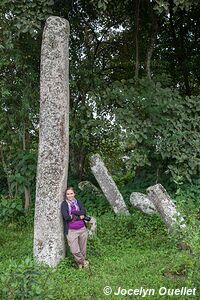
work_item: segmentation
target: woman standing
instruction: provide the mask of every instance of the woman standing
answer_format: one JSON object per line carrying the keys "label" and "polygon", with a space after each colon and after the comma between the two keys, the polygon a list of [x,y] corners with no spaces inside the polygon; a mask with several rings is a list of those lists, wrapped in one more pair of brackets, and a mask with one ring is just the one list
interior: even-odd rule
{"label": "woman standing", "polygon": [[79,268],[83,268],[88,267],[89,263],[86,259],[86,250],[88,235],[88,231],[85,224],[84,219],[86,215],[86,211],[80,201],[75,199],[75,190],[71,187],[67,187],[65,194],[65,198],[61,205],[61,210],[63,218],[64,224],[64,233],[66,237],[72,254]]}

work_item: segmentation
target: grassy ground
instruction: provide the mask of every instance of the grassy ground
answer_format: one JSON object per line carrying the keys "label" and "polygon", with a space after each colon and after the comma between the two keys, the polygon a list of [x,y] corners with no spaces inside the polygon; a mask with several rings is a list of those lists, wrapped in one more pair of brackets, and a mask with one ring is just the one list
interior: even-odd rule
{"label": "grassy ground", "polygon": [[[13,223],[0,225],[0,260],[1,280],[0,284],[1,292],[1,299],[56,299],[60,300],[81,299],[147,299],[199,299],[198,270],[198,266],[196,254],[188,250],[181,250],[176,247],[174,241],[170,240],[167,232],[163,224],[157,216],[146,216],[136,211],[134,215],[126,218],[122,217],[116,217],[111,214],[104,215],[98,218],[98,232],[97,236],[88,242],[88,258],[90,262],[90,268],[81,270],[77,269],[69,253],[64,260],[54,269],[43,266],[39,266],[32,260],[33,236],[33,230],[31,226],[20,226]],[[181,289],[182,287],[191,288],[197,288],[196,296],[190,295],[160,295],[159,291],[164,294],[166,288],[172,294],[174,289]],[[112,289],[111,295],[105,295],[103,289],[108,286]],[[121,286],[123,295],[115,295]],[[130,293],[137,293],[130,295],[125,294],[128,289]],[[108,287],[106,292],[110,291]]]}

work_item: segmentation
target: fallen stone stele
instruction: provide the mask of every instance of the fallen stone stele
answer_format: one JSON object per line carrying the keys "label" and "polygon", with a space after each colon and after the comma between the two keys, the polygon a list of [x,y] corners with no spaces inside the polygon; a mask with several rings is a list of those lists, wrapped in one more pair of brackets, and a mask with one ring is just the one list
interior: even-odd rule
{"label": "fallen stone stele", "polygon": [[116,214],[124,214],[128,215],[129,213],[123,198],[116,185],[103,162],[99,154],[96,154],[91,157],[91,169],[99,185],[105,196],[109,202],[113,210]]}
{"label": "fallen stone stele", "polygon": [[183,229],[186,227],[184,219],[177,210],[175,205],[165,189],[161,184],[157,184],[153,186],[152,186],[147,189],[147,196],[152,202],[166,225],[171,232],[175,229],[180,228],[178,229]]}

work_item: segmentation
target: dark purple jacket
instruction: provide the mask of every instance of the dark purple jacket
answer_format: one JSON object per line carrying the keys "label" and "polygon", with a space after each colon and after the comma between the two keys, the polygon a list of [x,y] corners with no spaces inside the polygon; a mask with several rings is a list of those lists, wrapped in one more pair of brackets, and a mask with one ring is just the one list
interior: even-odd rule
{"label": "dark purple jacket", "polygon": [[[64,230],[64,234],[67,235],[68,231],[68,224],[72,219],[73,218],[70,214],[69,216],[69,210],[68,205],[66,201],[67,200],[64,200],[61,205],[61,211],[63,219]],[[86,215],[86,211],[82,204],[78,199],[77,202],[77,203],[79,207],[79,211],[78,211],[73,214],[77,219],[78,221],[80,215]]]}

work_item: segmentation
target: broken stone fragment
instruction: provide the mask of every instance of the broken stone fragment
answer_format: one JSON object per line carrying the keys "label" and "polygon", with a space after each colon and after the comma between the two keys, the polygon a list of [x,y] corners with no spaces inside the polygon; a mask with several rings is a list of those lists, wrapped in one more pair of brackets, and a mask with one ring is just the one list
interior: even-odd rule
{"label": "broken stone fragment", "polygon": [[153,203],[148,199],[146,195],[138,192],[132,192],[130,196],[130,201],[133,206],[143,212],[147,214],[153,214],[157,213],[156,209]]}

